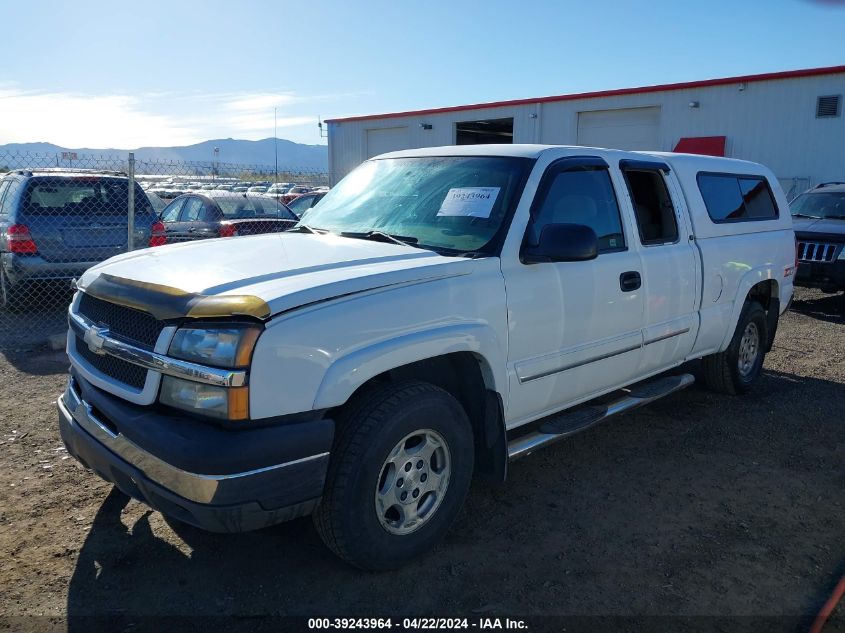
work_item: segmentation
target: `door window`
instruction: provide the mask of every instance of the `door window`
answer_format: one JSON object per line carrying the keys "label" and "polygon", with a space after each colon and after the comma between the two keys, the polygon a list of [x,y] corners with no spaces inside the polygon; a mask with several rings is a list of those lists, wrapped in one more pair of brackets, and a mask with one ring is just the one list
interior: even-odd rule
{"label": "door window", "polygon": [[194,222],[198,220],[204,207],[202,200],[195,197],[190,197],[185,203],[181,212],[180,220],[184,222]]}
{"label": "door window", "polygon": [[678,228],[674,208],[664,178],[659,171],[645,170],[623,170],[628,187],[642,245],[650,245],[672,243],[678,241]]}
{"label": "door window", "polygon": [[544,227],[549,224],[565,223],[586,225],[594,230],[598,238],[598,253],[618,251],[627,249],[616,197],[607,169],[591,167],[570,168],[547,176],[547,182],[541,186],[540,196],[544,196],[540,205],[532,215],[532,222],[529,228],[529,239],[536,245]]}
{"label": "door window", "polygon": [[180,198],[170,203],[161,213],[161,220],[168,223],[178,221],[179,213],[184,203],[184,199]]}

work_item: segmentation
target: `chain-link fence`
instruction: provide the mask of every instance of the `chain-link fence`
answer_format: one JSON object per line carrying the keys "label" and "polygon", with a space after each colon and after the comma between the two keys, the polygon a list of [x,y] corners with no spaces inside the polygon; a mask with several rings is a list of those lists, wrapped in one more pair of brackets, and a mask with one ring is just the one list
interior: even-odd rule
{"label": "chain-link fence", "polygon": [[0,154],[0,350],[27,348],[52,341],[57,346],[66,330],[66,309],[72,295],[72,282],[88,268],[115,255],[133,250],[189,240],[285,230],[297,220],[284,204],[297,197],[325,191],[329,176],[323,171],[230,163],[135,159],[132,153],[119,155],[86,155],[66,152],[55,154]]}

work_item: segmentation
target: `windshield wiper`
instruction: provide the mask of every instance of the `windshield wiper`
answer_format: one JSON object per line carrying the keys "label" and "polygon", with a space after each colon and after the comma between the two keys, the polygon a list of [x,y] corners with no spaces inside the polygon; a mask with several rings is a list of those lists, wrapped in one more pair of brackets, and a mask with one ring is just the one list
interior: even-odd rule
{"label": "windshield wiper", "polygon": [[833,214],[835,215],[828,215],[824,216],[824,219],[845,219],[845,215],[837,214]]}
{"label": "windshield wiper", "polygon": [[378,241],[387,241],[406,246],[415,246],[419,240],[414,237],[389,234],[378,230],[373,230],[364,232],[341,232],[340,236],[358,239],[364,239]]}
{"label": "windshield wiper", "polygon": [[327,230],[313,227],[300,223],[286,232],[306,232],[319,235],[324,234],[328,232]]}
{"label": "windshield wiper", "polygon": [[813,219],[822,219],[821,216],[817,216],[801,213],[795,213],[794,212],[793,217],[797,217]]}

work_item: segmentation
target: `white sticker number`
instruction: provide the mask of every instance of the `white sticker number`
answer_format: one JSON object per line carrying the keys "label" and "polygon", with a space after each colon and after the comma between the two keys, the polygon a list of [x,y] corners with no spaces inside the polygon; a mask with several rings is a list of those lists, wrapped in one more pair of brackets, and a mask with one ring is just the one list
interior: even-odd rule
{"label": "white sticker number", "polygon": [[489,218],[499,193],[500,187],[466,187],[462,188],[453,188],[449,190],[436,216],[459,216],[485,218]]}

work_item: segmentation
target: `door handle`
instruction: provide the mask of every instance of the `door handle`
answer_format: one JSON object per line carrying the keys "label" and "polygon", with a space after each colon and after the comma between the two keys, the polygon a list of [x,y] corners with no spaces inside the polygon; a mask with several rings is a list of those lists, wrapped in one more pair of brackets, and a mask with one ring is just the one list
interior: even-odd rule
{"label": "door handle", "polygon": [[629,271],[621,273],[620,277],[620,287],[623,292],[630,292],[638,289],[641,287],[642,281],[640,273],[636,271]]}

